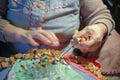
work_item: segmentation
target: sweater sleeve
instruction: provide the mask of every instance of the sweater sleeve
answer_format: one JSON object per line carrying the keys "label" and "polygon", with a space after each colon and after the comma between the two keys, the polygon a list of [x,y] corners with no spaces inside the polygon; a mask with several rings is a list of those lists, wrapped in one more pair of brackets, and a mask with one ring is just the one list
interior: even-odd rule
{"label": "sweater sleeve", "polygon": [[108,36],[112,30],[115,26],[115,24],[110,14],[110,12],[107,8],[103,3],[102,0],[81,0],[81,11],[82,21],[84,25],[84,26],[98,23],[103,23],[107,26],[108,32]]}
{"label": "sweater sleeve", "polygon": [[3,31],[6,25],[7,26],[9,23],[9,21],[5,20],[6,16],[7,8],[8,0],[0,0],[0,41],[4,41],[2,42],[6,41],[4,39],[4,31]]}

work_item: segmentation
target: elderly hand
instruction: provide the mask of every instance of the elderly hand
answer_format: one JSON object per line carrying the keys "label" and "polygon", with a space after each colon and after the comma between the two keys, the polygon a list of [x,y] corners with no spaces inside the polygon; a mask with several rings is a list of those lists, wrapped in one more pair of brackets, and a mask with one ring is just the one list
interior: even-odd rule
{"label": "elderly hand", "polygon": [[106,25],[102,23],[97,23],[99,24],[95,24],[90,26],[86,26],[85,28],[74,35],[73,38],[79,38],[79,41],[81,41],[77,44],[72,46],[74,46],[74,47],[79,49],[81,52],[85,53],[90,52],[94,52],[100,47],[104,36],[106,35],[107,31]]}
{"label": "elderly hand", "polygon": [[33,30],[35,31],[26,30],[16,27],[15,27],[12,25],[8,25],[8,27],[5,27],[4,32],[5,40],[8,42],[18,42],[26,44],[29,44],[36,47],[40,45],[40,44],[44,44],[48,46],[53,46],[54,47],[59,46],[59,41],[55,34],[51,32],[45,30],[39,29],[41,30]]}

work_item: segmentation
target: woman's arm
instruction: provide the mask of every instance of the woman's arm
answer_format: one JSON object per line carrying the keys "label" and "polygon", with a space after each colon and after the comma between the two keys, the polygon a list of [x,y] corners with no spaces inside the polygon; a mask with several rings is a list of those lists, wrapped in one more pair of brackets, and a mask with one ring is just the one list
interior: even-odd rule
{"label": "woman's arm", "polygon": [[26,44],[29,44],[33,46],[39,46],[40,44],[44,44],[48,46],[59,46],[59,41],[55,34],[51,32],[44,30],[40,29],[42,30],[38,30],[30,31],[32,30],[27,30],[17,27],[12,24],[10,24],[10,22],[4,19],[6,18],[7,6],[8,5],[7,0],[0,0],[0,4],[4,4],[2,5],[0,5],[0,41],[5,42],[18,42]]}
{"label": "woman's arm", "polygon": [[84,21],[82,21],[84,25],[84,26],[100,23],[102,23],[106,25],[108,33],[109,34],[114,27],[115,24],[110,14],[110,12],[104,4],[103,4],[102,0],[81,0],[81,12],[82,20]]}
{"label": "woman's arm", "polygon": [[76,48],[80,49],[81,51],[81,52],[85,53],[92,52],[96,52],[101,45],[104,41],[106,38],[106,34],[110,34],[110,33],[114,27],[114,21],[113,21],[109,11],[103,3],[102,0],[81,0],[80,5],[81,3],[81,13],[82,21],[80,21],[84,23],[81,23],[85,25],[81,25],[85,27],[77,33],[77,34],[72,37],[75,38],[80,38],[79,43],[79,44],[73,46]]}

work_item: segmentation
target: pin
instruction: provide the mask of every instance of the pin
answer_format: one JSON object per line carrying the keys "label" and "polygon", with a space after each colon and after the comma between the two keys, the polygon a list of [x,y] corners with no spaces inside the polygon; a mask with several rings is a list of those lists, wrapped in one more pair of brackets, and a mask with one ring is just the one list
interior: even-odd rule
{"label": "pin", "polygon": [[81,43],[79,42],[83,39],[81,38],[73,38],[70,42],[73,46]]}
{"label": "pin", "polygon": [[27,70],[24,65],[21,64],[20,66],[21,66],[23,70]]}
{"label": "pin", "polygon": [[40,3],[38,3],[37,6],[37,8],[41,8],[42,4]]}

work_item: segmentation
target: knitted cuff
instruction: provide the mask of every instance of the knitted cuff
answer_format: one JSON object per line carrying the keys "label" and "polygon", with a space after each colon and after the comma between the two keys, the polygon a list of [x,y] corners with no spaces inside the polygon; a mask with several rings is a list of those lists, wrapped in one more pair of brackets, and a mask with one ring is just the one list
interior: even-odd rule
{"label": "knitted cuff", "polygon": [[5,38],[4,33],[2,29],[0,29],[0,41],[5,42],[6,41]]}
{"label": "knitted cuff", "polygon": [[10,24],[7,20],[5,20],[0,17],[0,41],[5,42],[4,29],[6,26]]}

